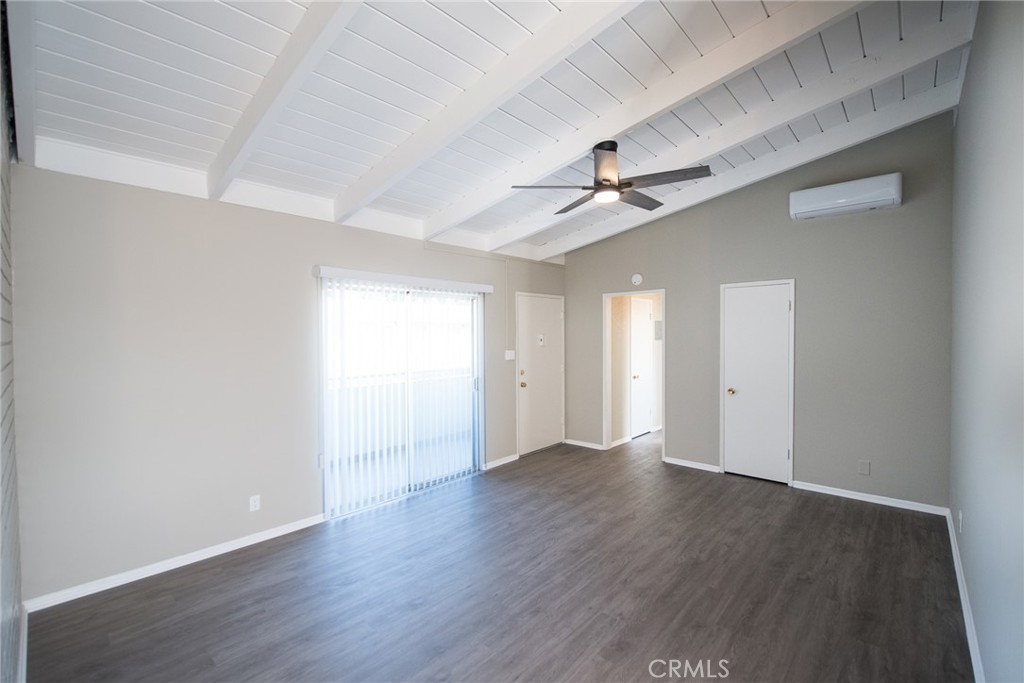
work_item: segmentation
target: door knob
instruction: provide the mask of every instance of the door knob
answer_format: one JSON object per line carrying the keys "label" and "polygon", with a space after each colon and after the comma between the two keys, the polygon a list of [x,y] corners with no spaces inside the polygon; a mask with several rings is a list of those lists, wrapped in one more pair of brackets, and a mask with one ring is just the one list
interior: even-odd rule
{"label": "door knob", "polygon": [[521,382],[520,385],[521,388],[525,388],[527,387],[527,383],[525,382]]}
{"label": "door knob", "polygon": [[731,395],[735,395],[736,393],[736,389],[731,387],[727,389],[727,393]]}

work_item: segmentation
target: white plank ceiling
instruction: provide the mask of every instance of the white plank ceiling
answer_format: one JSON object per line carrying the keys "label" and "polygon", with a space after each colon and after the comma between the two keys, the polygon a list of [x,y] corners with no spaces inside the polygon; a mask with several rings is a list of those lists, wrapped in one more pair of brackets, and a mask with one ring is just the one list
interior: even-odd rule
{"label": "white plank ceiling", "polygon": [[[10,2],[9,17],[19,161],[45,168],[290,213],[437,242],[539,260],[549,259],[958,106],[975,17],[976,3],[945,0],[871,3],[720,0],[597,2],[401,0],[380,2],[132,1]],[[592,184],[592,145],[606,138],[618,141],[622,175],[636,175],[707,163],[713,177],[645,190],[665,205],[651,212],[619,203],[586,205],[561,216],[554,212],[580,195],[578,190],[511,190],[511,184]]]}

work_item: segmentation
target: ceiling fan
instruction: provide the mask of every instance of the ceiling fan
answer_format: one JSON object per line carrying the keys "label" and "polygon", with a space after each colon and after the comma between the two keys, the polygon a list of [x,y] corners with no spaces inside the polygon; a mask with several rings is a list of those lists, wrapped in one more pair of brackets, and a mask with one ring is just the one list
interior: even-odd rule
{"label": "ceiling fan", "polygon": [[593,147],[594,165],[594,184],[590,186],[566,185],[522,185],[512,186],[513,189],[578,189],[588,191],[588,193],[559,210],[556,214],[566,213],[593,199],[596,203],[608,203],[619,201],[650,211],[662,206],[661,202],[636,190],[640,188],[686,181],[710,176],[711,172],[708,166],[702,165],[686,168],[625,178],[620,178],[618,172],[617,143],[611,139],[599,143]]}

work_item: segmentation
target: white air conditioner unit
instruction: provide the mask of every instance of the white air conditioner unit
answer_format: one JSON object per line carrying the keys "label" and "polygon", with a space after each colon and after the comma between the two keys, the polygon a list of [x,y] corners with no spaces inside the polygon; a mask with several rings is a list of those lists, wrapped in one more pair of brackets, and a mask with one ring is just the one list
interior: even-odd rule
{"label": "white air conditioner unit", "polygon": [[790,215],[795,220],[804,220],[819,217],[840,215],[882,208],[891,208],[900,206],[902,202],[902,173],[889,174],[793,192],[790,195]]}

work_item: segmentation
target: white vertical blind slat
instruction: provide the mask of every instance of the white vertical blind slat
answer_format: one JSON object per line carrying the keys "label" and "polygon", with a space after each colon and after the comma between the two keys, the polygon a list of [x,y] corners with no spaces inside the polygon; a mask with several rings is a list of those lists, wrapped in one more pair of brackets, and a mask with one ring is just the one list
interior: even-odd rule
{"label": "white vertical blind slat", "polygon": [[479,365],[477,354],[480,293],[411,287],[407,284],[325,278],[321,282],[323,439],[325,454],[325,507],[330,516],[346,514],[476,470],[478,398],[474,381]]}

